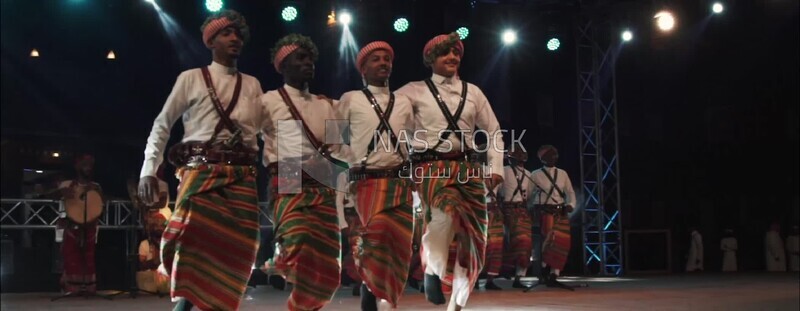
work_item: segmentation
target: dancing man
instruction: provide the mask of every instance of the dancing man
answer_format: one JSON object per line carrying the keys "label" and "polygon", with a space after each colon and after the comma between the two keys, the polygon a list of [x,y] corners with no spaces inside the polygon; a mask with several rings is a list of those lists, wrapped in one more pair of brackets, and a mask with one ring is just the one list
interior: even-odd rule
{"label": "dancing man", "polygon": [[211,65],[182,72],[178,77],[172,91],[153,125],[144,154],[144,162],[140,173],[139,196],[145,204],[152,204],[158,196],[157,169],[163,160],[163,152],[169,138],[172,125],[181,117],[185,134],[181,142],[169,150],[169,162],[176,166],[180,184],[175,209],[163,234],[161,256],[162,266],[171,277],[171,296],[177,303],[174,310],[188,310],[195,306],[202,310],[237,310],[245,292],[255,259],[259,241],[258,202],[255,173],[257,150],[257,137],[263,117],[263,110],[256,99],[263,93],[257,78],[241,73],[237,68],[237,60],[249,35],[249,29],[243,16],[233,10],[226,10],[209,17],[201,27],[203,42],[212,52]]}

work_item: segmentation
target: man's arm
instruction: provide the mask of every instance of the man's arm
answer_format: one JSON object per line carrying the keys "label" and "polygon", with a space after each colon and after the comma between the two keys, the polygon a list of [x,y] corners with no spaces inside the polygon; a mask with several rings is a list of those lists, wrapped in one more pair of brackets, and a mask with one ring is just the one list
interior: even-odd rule
{"label": "man's arm", "polygon": [[567,173],[564,171],[564,175],[566,184],[564,190],[566,194],[567,198],[565,198],[568,206],[575,207],[577,203],[576,196],[573,186],[569,177]]}
{"label": "man's arm", "polygon": [[140,173],[140,177],[151,176],[155,176],[158,167],[163,160],[163,152],[170,135],[171,128],[180,116],[188,109],[189,105],[187,91],[189,84],[190,75],[188,71],[178,76],[177,80],[161,111],[154,121],[147,143],[144,153],[144,161],[142,169]]}
{"label": "man's arm", "polygon": [[140,174],[140,179],[138,192],[140,198],[144,203],[149,205],[154,203],[154,198],[158,191],[158,184],[155,176],[158,166],[163,162],[163,157],[164,149],[169,138],[172,125],[189,107],[189,102],[187,89],[191,82],[189,72],[185,71],[179,75],[176,82],[161,111],[154,121],[152,129],[147,141],[147,145],[144,152],[144,162]]}
{"label": "man's arm", "polygon": [[496,169],[503,167],[503,155],[505,148],[499,123],[493,110],[488,100],[479,88],[475,88],[477,97],[476,124],[479,128],[488,132],[487,143],[487,162],[491,165],[492,171],[492,175],[491,186],[502,183],[504,177],[504,173],[502,169]]}

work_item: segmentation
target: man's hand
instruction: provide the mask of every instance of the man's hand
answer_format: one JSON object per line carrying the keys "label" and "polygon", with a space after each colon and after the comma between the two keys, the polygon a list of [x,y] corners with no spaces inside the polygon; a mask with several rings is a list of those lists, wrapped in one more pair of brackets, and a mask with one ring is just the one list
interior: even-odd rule
{"label": "man's hand", "polygon": [[155,203],[155,199],[158,193],[158,184],[157,179],[153,176],[146,176],[139,179],[138,192],[138,196],[141,201],[146,205],[151,205]]}
{"label": "man's hand", "polygon": [[569,205],[566,205],[566,211],[567,213],[571,213],[574,209],[573,206]]}
{"label": "man's hand", "polygon": [[485,179],[485,184],[488,189],[492,189],[492,191],[495,187],[503,182],[503,177],[497,174],[492,174],[490,178]]}

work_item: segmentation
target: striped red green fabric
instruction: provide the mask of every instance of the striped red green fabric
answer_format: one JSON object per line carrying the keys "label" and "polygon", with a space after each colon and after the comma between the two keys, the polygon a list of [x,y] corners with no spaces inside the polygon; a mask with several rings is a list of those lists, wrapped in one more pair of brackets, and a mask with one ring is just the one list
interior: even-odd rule
{"label": "striped red green fabric", "polygon": [[397,178],[377,178],[358,181],[355,185],[355,205],[363,225],[360,236],[357,251],[355,256],[361,277],[371,291],[377,298],[386,300],[396,308],[406,285],[412,252],[412,241],[414,225],[414,214],[411,181]]}
{"label": "striped red green fabric", "polygon": [[237,310],[245,292],[258,249],[259,233],[256,180],[252,166],[225,166],[211,165],[194,168],[181,168],[178,172],[181,182],[174,212],[162,237],[162,260],[164,267],[171,276],[171,294],[173,298],[184,297],[201,310]]}
{"label": "striped red green fabric", "polygon": [[340,232],[335,204],[335,190],[322,186],[304,186],[300,194],[278,194],[274,202],[275,238],[278,245],[275,256],[268,265],[294,285],[287,304],[289,310],[318,310],[330,302],[340,283],[341,269],[340,259],[341,251]]}
{"label": "striped red green fabric", "polygon": [[[482,178],[468,177],[481,171],[481,165],[469,162],[444,160],[428,162],[422,164],[424,176],[431,176],[442,175],[441,172],[448,172],[445,177],[433,178],[424,178],[418,188],[420,198],[427,207],[440,209],[453,217],[456,234],[455,241],[456,245],[455,256],[461,266],[466,268],[471,287],[472,289],[482,269],[485,261],[488,216],[485,202],[485,186]],[[452,277],[452,269],[448,268],[445,276],[439,276],[442,280],[444,291]]]}
{"label": "striped red green fabric", "polygon": [[532,252],[533,245],[532,240],[532,223],[530,215],[527,209],[523,207],[504,207],[502,210],[504,214],[505,222],[506,227],[509,233],[509,241],[505,256],[505,262],[506,270],[517,271],[521,269],[527,269],[530,263],[530,259]]}
{"label": "striped red green fabric", "polygon": [[484,270],[488,275],[495,276],[499,275],[501,269],[503,264],[504,238],[505,231],[504,233],[503,213],[495,202],[488,204],[488,212],[489,216],[487,238],[486,255],[486,262]]}
{"label": "striped red green fabric", "polygon": [[357,213],[352,208],[345,208],[345,217],[348,227],[341,231],[342,233],[348,240],[350,248],[343,251],[342,265],[345,272],[352,280],[358,284],[362,283],[362,280],[355,263],[354,255],[356,252],[360,233],[362,229],[361,221]]}
{"label": "striped red green fabric", "polygon": [[541,228],[544,239],[542,246],[542,261],[552,268],[562,270],[566,263],[571,244],[569,217],[561,214],[555,215],[546,213],[542,213],[541,222]]}

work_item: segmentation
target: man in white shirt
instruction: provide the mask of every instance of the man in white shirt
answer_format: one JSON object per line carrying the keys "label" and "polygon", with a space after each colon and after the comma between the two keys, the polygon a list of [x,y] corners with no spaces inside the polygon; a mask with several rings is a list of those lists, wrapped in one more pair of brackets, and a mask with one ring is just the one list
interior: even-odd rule
{"label": "man in white shirt", "polygon": [[786,260],[783,240],[780,234],[780,224],[776,221],[771,224],[769,231],[765,234],[765,259],[767,271],[772,272],[782,272],[786,271]]}
{"label": "man in white shirt", "polygon": [[170,129],[179,118],[183,120],[184,134],[182,142],[169,150],[169,160],[176,168],[181,182],[175,210],[162,237],[162,265],[172,277],[171,296],[177,301],[176,310],[190,310],[194,304],[201,309],[234,310],[238,308],[250,277],[258,246],[258,201],[254,166],[257,155],[257,138],[264,113],[256,98],[263,92],[257,78],[238,72],[237,59],[249,35],[249,29],[243,16],[231,9],[210,16],[201,27],[204,44],[211,50],[213,61],[209,66],[185,71],[180,74],[170,95],[154,122],[144,154],[144,163],[140,173],[139,196],[146,204],[152,204],[158,193],[156,170],[163,160],[163,152],[170,135]]}
{"label": "man in white shirt", "polygon": [[[426,265],[425,288],[427,300],[435,304],[445,304],[442,281],[452,279],[452,293],[448,309],[457,310],[463,308],[484,264],[487,233],[487,213],[485,201],[486,187],[492,189],[503,181],[502,154],[504,147],[498,121],[486,97],[478,87],[460,80],[457,73],[465,47],[456,33],[433,37],[423,48],[424,64],[432,68],[433,73],[429,79],[409,83],[395,93],[410,97],[415,119],[415,133],[412,145],[414,150],[411,159],[415,166],[414,177],[420,183],[417,188],[423,203],[429,210],[431,217],[423,237],[423,246]],[[477,127],[487,132],[487,154],[490,172],[483,172],[481,163],[473,158],[475,145],[473,130]],[[447,266],[450,242],[457,241],[457,257],[451,275]]]}
{"label": "man in white shirt", "polygon": [[540,276],[540,282],[544,282],[548,287],[565,287],[557,279],[567,260],[571,244],[569,216],[576,204],[575,193],[567,172],[556,167],[558,159],[558,151],[553,145],[544,145],[536,152],[544,166],[532,172],[531,177],[535,188],[533,198],[534,210],[540,214],[540,223],[543,240],[542,247],[542,272]]}
{"label": "man in white shirt", "polygon": [[800,271],[800,231],[798,226],[794,225],[789,235],[786,240],[786,250],[789,256],[789,271],[795,272]]}
{"label": "man in white shirt", "polygon": [[288,309],[293,310],[317,310],[329,303],[340,283],[341,269],[340,256],[341,246],[339,224],[336,208],[336,176],[343,170],[340,166],[347,158],[340,148],[342,137],[334,121],[339,119],[330,101],[309,92],[309,84],[314,78],[314,64],[318,57],[317,47],[308,37],[297,34],[290,34],[278,40],[273,50],[273,64],[277,72],[282,74],[285,82],[284,86],[261,95],[260,101],[268,116],[261,127],[265,137],[264,160],[272,176],[269,189],[273,204],[276,248],[275,256],[265,264],[267,270],[281,275],[294,286],[288,300]]}
{"label": "man in white shirt", "polygon": [[695,227],[690,227],[690,247],[688,253],[686,267],[686,272],[700,272],[704,270],[704,246],[702,236],[699,232]]}
{"label": "man in white shirt", "polygon": [[726,229],[724,233],[724,237],[720,242],[720,247],[723,252],[722,272],[734,272],[738,270],[737,258],[736,254],[738,249],[738,243],[732,229]]}
{"label": "man in white shirt", "polygon": [[66,180],[59,183],[58,188],[66,206],[66,218],[60,220],[60,227],[65,227],[61,248],[64,265],[63,273],[60,282],[65,294],[82,294],[81,290],[93,294],[96,290],[95,248],[97,240],[98,224],[97,219],[102,211],[102,205],[97,210],[88,206],[92,196],[89,192],[94,192],[102,198],[102,191],[100,185],[92,181],[93,172],[95,160],[93,156],[86,154],[76,156],[75,161],[76,178],[72,180]]}
{"label": "man in white shirt", "polygon": [[524,165],[528,158],[528,154],[524,150],[522,146],[515,146],[516,148],[508,152],[509,165],[504,167],[504,181],[502,185],[502,194],[503,200],[502,207],[509,240],[506,256],[508,263],[515,271],[515,276],[512,288],[525,288],[520,279],[526,275],[529,266],[533,247],[532,232],[532,219],[527,207],[527,200],[529,195],[534,192],[531,173],[525,169]]}
{"label": "man in white shirt", "polygon": [[361,310],[395,309],[406,285],[412,250],[412,237],[414,221],[412,182],[408,177],[407,166],[408,145],[397,137],[410,137],[413,126],[413,113],[410,101],[406,96],[392,93],[389,89],[388,81],[391,74],[395,50],[385,41],[375,41],[364,46],[358,54],[355,63],[366,85],[363,89],[347,92],[342,95],[337,107],[339,114],[349,122],[351,136],[350,145],[353,155],[349,164],[351,181],[355,198],[355,206],[363,227],[359,231],[354,256],[363,284],[361,290]]}

